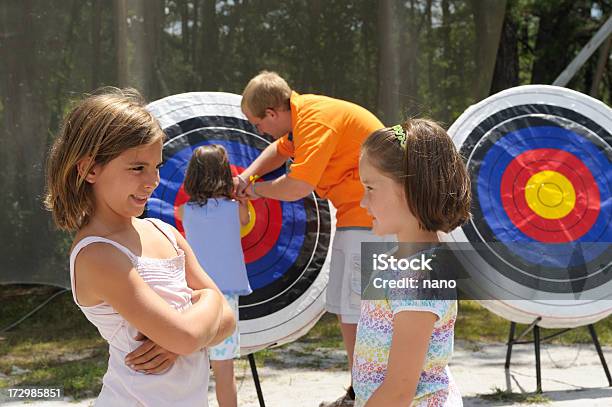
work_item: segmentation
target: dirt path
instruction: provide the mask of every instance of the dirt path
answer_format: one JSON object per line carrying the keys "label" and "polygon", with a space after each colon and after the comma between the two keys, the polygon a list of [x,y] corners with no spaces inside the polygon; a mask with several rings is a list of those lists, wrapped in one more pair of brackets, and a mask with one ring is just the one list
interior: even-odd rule
{"label": "dirt path", "polygon": [[[342,393],[349,380],[348,373],[342,370],[344,363],[344,353],[335,349],[311,349],[295,343],[272,351],[258,368],[267,407],[316,407],[322,400],[333,400]],[[533,348],[529,346],[519,346],[514,349],[511,369],[506,376],[503,366],[506,349],[505,345],[457,343],[451,370],[463,394],[465,406],[518,406],[522,404],[512,401],[496,402],[482,399],[478,395],[492,393],[495,388],[502,390],[510,389],[516,393],[535,391],[535,368]],[[529,404],[533,406],[543,405],[555,407],[585,406],[594,407],[612,406],[612,388],[607,387],[607,381],[596,352],[591,345],[577,345],[571,346],[547,345],[542,348],[542,371],[544,395],[546,404]],[[239,406],[258,407],[257,397],[247,362],[243,359],[237,363],[236,372],[239,390]],[[29,407],[77,406],[82,407],[92,405],[92,400],[85,400],[78,403],[56,402],[46,402],[28,403]],[[209,396],[211,407],[217,406],[214,394],[214,381],[212,381]],[[612,367],[612,347],[606,347],[603,351]],[[6,403],[7,406],[24,405],[21,403]]]}

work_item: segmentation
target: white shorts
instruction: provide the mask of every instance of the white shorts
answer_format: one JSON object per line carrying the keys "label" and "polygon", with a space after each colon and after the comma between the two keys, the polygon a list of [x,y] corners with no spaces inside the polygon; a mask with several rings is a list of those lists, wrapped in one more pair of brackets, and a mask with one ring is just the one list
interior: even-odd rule
{"label": "white shorts", "polygon": [[239,316],[238,313],[238,295],[233,295],[223,294],[233,311],[236,321],[236,329],[231,335],[222,342],[214,346],[209,348],[209,360],[228,360],[240,357],[240,345],[238,325]]}
{"label": "white shorts", "polygon": [[333,241],[328,285],[326,291],[325,307],[328,312],[339,315],[342,323],[357,324],[359,320],[361,300],[361,242],[378,242],[391,241],[392,237],[388,236],[381,237],[374,235],[370,229],[352,229],[344,230],[336,230]]}

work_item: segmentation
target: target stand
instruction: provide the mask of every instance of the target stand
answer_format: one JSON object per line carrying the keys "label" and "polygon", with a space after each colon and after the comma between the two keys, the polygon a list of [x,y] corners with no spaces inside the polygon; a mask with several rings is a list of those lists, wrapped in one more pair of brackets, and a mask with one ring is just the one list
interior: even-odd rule
{"label": "target stand", "polygon": [[[512,349],[514,345],[530,344],[534,344],[536,368],[536,393],[542,393],[542,385],[540,351],[541,343],[550,340],[576,328],[566,328],[553,334],[541,338],[540,326],[537,323],[541,321],[541,317],[537,317],[530,325],[528,325],[522,333],[515,337],[516,326],[516,322],[511,322],[508,339],[505,365],[505,369],[509,371],[511,361]],[[604,355],[593,324],[589,324],[587,327],[608,381],[608,386],[612,388],[612,378]],[[533,340],[520,340],[532,331],[533,331]]]}
{"label": "target stand", "polygon": [[[535,348],[537,392],[542,392],[540,353],[540,344],[575,328],[584,326],[588,328],[610,385],[612,380],[593,324],[612,314],[612,110],[602,102],[581,93],[560,87],[543,85],[527,85],[505,90],[470,107],[454,122],[448,132],[463,157],[471,179],[472,193],[471,219],[464,225],[440,237],[442,241],[463,244],[474,249],[468,254],[459,254],[458,258],[469,275],[473,298],[490,311],[510,321],[505,368],[509,370],[513,345],[533,343]],[[558,328],[564,330],[547,336],[542,335],[541,328]],[[515,337],[517,324],[526,324],[527,328]],[[533,333],[533,340],[523,340],[528,333]]]}

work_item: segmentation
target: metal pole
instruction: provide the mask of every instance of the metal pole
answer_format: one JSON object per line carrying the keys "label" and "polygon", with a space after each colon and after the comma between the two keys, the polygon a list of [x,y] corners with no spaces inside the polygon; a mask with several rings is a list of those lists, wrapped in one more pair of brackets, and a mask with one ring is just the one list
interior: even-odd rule
{"label": "metal pole", "polygon": [[598,353],[599,357],[607,378],[610,387],[612,387],[612,378],[609,370],[604,356],[593,324],[589,324],[588,327],[590,333],[594,344]]}
{"label": "metal pole", "polygon": [[583,48],[561,74],[557,77],[553,83],[556,86],[566,86],[567,84],[577,72],[602,43],[612,32],[612,15],[597,32],[593,37]]}
{"label": "metal pole", "polygon": [[255,361],[253,354],[249,354],[248,357],[249,362],[251,369],[252,374],[259,402],[260,407],[265,407],[265,403],[259,379]]}
{"label": "metal pole", "polygon": [[541,374],[540,351],[540,327],[536,325],[533,330],[534,334],[534,346],[535,350],[536,370],[536,393],[542,393]]}
{"label": "metal pole", "polygon": [[514,341],[514,335],[516,326],[516,322],[511,322],[510,329],[509,337],[507,345],[507,352],[506,356],[505,369],[509,369],[510,367],[510,363],[512,348]]}

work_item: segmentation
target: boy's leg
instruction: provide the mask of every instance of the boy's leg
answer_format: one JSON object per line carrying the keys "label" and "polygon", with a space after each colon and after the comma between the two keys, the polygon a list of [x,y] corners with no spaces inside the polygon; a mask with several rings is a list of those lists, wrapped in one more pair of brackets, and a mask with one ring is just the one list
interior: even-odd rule
{"label": "boy's leg", "polygon": [[336,401],[319,404],[326,407],[351,406],[354,398],[352,387],[352,371],[353,357],[356,339],[357,323],[359,319],[360,305],[360,242],[367,239],[367,232],[362,230],[337,230],[333,240],[329,282],[326,294],[326,310],[337,315],[344,345],[347,355],[348,366],[351,379],[347,392]]}
{"label": "boy's leg", "polygon": [[[355,345],[356,337],[357,324],[353,323],[343,323],[341,315],[338,315],[339,322],[344,345],[347,353],[348,360],[349,372],[351,372],[351,378],[352,376],[352,369],[354,350]],[[351,381],[352,384],[352,378]]]}
{"label": "boy's leg", "polygon": [[215,378],[216,391],[216,395],[219,407],[237,407],[237,393],[234,375],[234,366],[233,359],[227,360],[211,360],[211,364]]}

